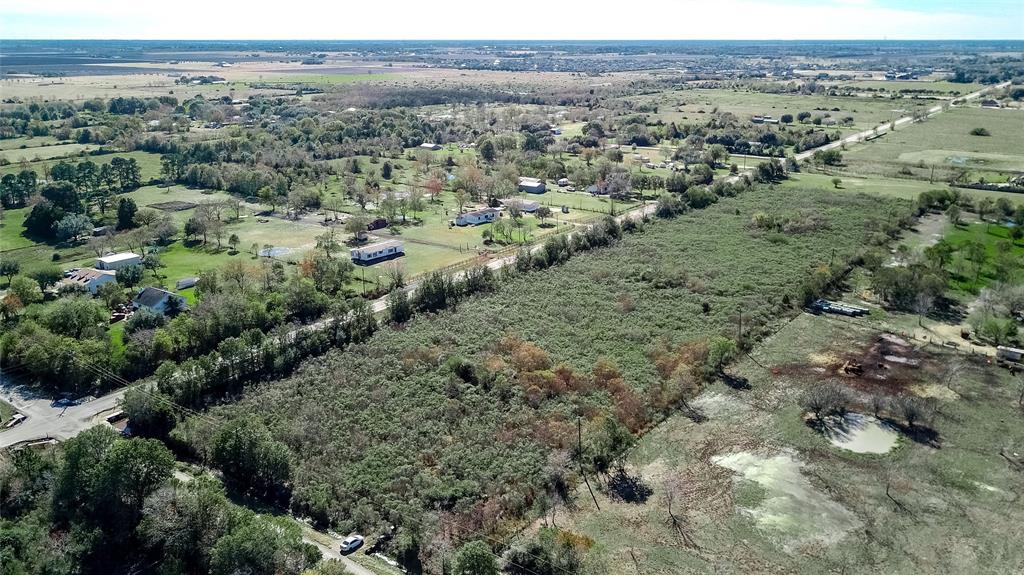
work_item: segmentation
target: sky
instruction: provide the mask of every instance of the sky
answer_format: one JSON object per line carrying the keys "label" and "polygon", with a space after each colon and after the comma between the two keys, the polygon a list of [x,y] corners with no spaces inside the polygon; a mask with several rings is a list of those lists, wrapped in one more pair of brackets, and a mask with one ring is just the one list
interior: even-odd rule
{"label": "sky", "polygon": [[515,0],[508,2],[480,0],[393,0],[383,1],[307,0],[228,2],[216,0],[177,0],[168,3],[139,0],[0,0],[0,39],[411,39],[640,39],[783,39],[1024,39],[1024,0],[684,0],[645,0],[641,2],[553,0]]}

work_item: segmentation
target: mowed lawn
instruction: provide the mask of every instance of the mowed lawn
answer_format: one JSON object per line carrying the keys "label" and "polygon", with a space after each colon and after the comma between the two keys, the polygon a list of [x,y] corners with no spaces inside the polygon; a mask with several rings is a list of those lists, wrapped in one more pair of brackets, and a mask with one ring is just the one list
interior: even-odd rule
{"label": "mowed lawn", "polygon": [[24,236],[24,228],[23,223],[28,214],[30,208],[19,208],[15,209],[0,210],[0,252],[4,252],[21,248],[29,247],[35,245],[34,241]]}

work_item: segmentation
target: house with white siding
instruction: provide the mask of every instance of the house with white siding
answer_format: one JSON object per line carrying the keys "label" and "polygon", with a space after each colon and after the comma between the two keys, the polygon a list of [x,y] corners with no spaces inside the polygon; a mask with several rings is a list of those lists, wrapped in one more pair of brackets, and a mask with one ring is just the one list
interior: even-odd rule
{"label": "house with white siding", "polygon": [[64,277],[59,283],[63,285],[76,284],[85,288],[90,294],[95,295],[99,286],[112,282],[116,282],[115,272],[108,270],[102,270],[91,268],[80,268],[66,272]]}
{"label": "house with white siding", "polygon": [[351,259],[357,263],[370,263],[399,256],[404,254],[404,242],[392,239],[373,243],[350,250]]}
{"label": "house with white siding", "polygon": [[492,222],[496,220],[500,214],[500,210],[488,207],[467,212],[458,215],[455,220],[455,224],[460,226],[475,225],[483,224]]}

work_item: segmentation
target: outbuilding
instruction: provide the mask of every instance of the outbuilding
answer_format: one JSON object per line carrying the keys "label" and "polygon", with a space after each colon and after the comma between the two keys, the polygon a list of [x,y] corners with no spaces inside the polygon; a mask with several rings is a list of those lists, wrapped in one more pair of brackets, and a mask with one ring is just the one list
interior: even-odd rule
{"label": "outbuilding", "polygon": [[545,193],[546,189],[544,181],[536,178],[524,177],[520,177],[518,181],[518,186],[520,191],[528,193],[540,194]]}
{"label": "outbuilding", "polygon": [[505,208],[515,208],[524,213],[534,213],[540,206],[540,202],[519,198],[510,198],[499,201]]}
{"label": "outbuilding", "polygon": [[122,253],[110,254],[97,258],[95,269],[102,270],[116,270],[127,266],[140,264],[142,260],[141,256],[132,252],[120,252]]}
{"label": "outbuilding", "polygon": [[419,147],[423,149],[434,151],[439,151],[443,148],[440,144],[424,142]]}

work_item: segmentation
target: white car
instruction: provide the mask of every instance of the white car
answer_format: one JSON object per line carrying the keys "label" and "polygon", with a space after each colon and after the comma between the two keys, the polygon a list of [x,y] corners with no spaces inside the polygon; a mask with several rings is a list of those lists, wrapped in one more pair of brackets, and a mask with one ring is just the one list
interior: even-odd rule
{"label": "white car", "polygon": [[359,548],[364,543],[364,537],[357,534],[355,535],[351,535],[343,540],[340,545],[340,551],[343,555],[349,553]]}

